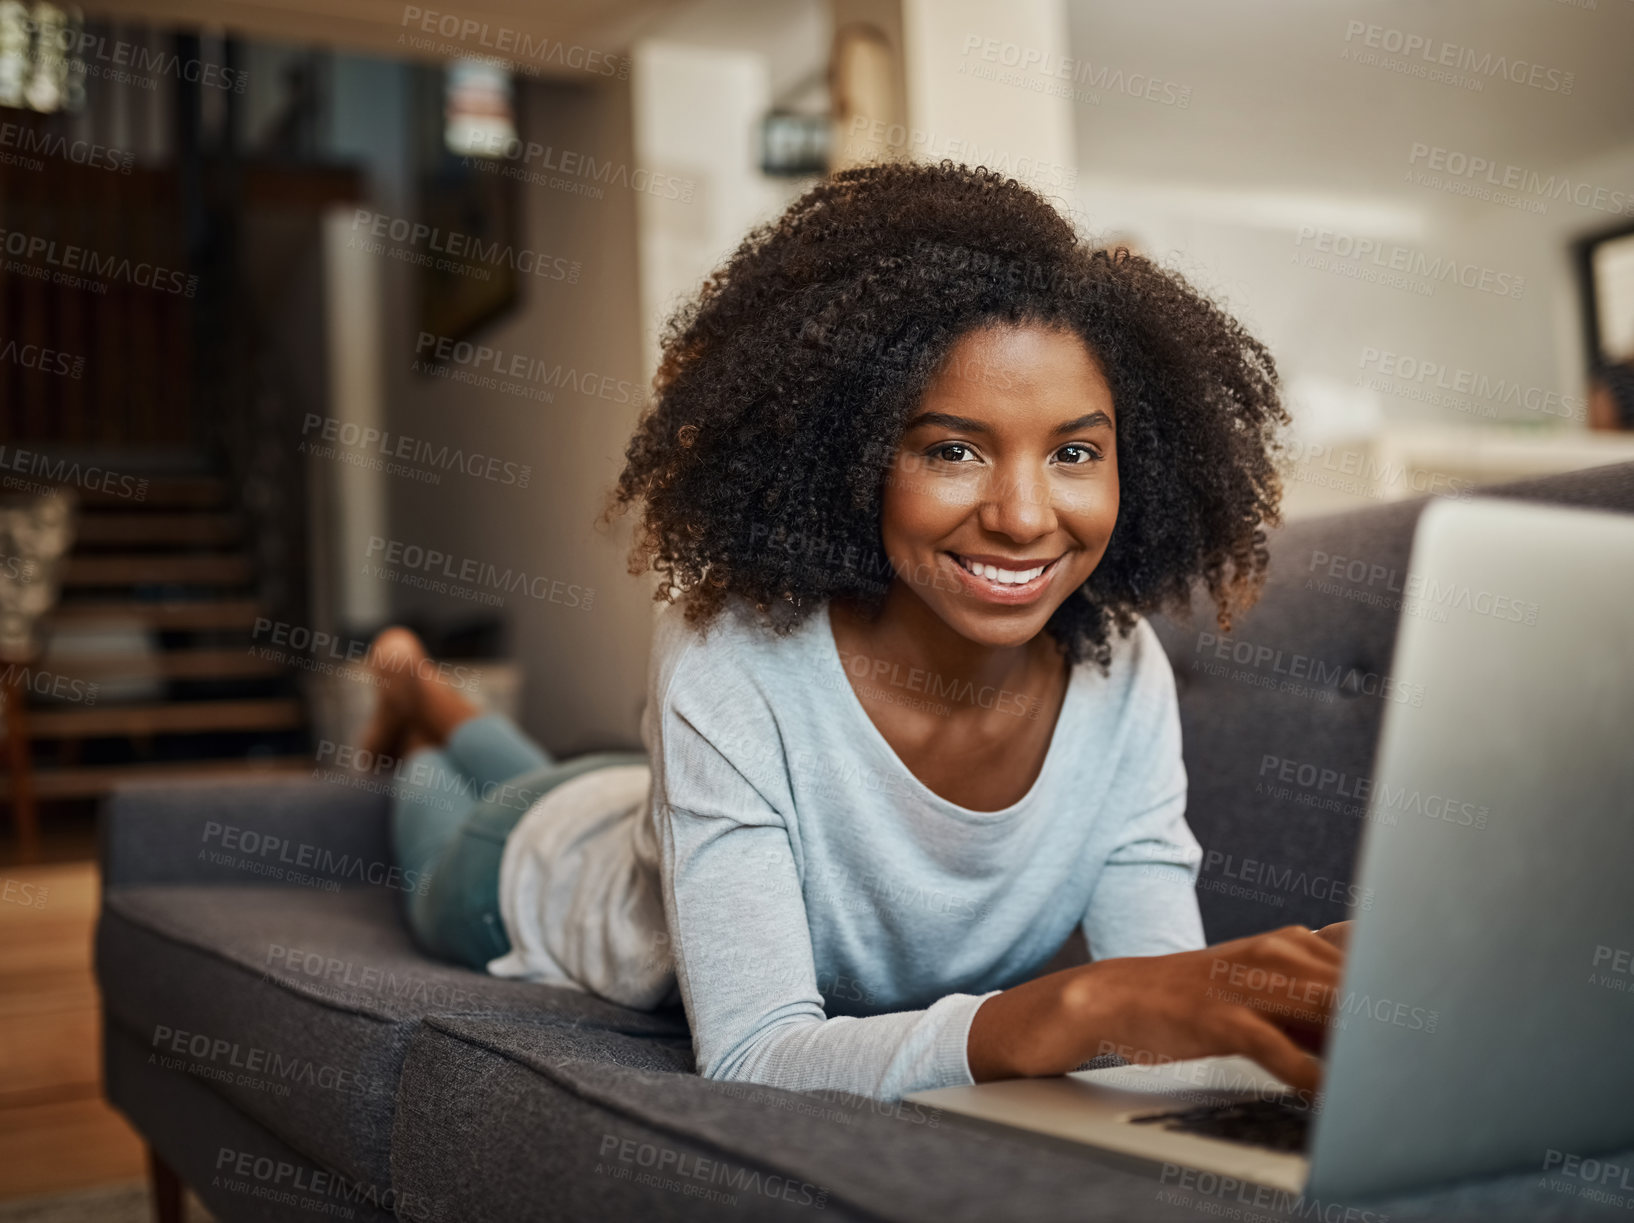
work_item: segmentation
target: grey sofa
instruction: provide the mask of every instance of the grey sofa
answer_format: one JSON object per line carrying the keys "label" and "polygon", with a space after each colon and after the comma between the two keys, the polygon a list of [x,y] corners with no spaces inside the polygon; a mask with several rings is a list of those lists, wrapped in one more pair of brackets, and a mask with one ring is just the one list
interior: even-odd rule
{"label": "grey sofa", "polygon": [[[1536,1172],[1365,1206],[1369,1213],[1323,1214],[1176,1185],[1161,1174],[1012,1132],[972,1128],[915,1106],[713,1083],[695,1076],[684,1014],[629,1012],[579,993],[495,979],[426,960],[413,947],[398,916],[401,882],[389,874],[385,799],[361,789],[304,779],[294,782],[123,789],[105,805],[102,839],[105,894],[95,953],[105,1010],[106,1094],[151,1144],[161,1191],[177,1175],[223,1220],[315,1218],[469,1220],[760,1218],[1196,1220],[1200,1217],[1513,1220],[1589,1218],[1605,1208],[1546,1184]],[[1319,690],[1288,690],[1277,663],[1222,661],[1210,617],[1158,626],[1177,673],[1191,786],[1190,820],[1207,852],[1199,898],[1212,941],[1291,922],[1318,925],[1345,917],[1361,817],[1355,782],[1367,776],[1384,706],[1377,680],[1388,673],[1397,615],[1392,605],[1422,502],[1402,502],[1300,523],[1275,534],[1269,588],[1232,637],[1322,662]],[[1497,495],[1634,511],[1634,464],[1490,489]]]}

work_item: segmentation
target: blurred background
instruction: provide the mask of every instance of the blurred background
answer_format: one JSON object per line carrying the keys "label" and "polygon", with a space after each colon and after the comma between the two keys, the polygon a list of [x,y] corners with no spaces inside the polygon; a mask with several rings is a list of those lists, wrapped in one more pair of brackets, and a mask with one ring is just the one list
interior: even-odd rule
{"label": "blurred background", "polygon": [[0,921],[0,1198],[138,1177],[139,1146],[98,1097],[89,955],[94,803],[121,779],[251,771],[333,772],[345,764],[371,697],[355,666],[375,628],[406,619],[484,695],[558,754],[637,744],[652,586],[625,573],[628,525],[595,523],[653,376],[663,318],[756,225],[833,169],[893,157],[982,163],[1035,185],[1098,241],[1126,244],[1182,272],[1237,314],[1276,353],[1294,419],[1286,466],[1288,518],[1634,458],[1634,7],[1625,0],[1458,0],[1337,5],[1299,0],[499,0],[461,8],[358,1],[114,0],[84,6],[0,0],[0,646],[7,728],[5,894]]}

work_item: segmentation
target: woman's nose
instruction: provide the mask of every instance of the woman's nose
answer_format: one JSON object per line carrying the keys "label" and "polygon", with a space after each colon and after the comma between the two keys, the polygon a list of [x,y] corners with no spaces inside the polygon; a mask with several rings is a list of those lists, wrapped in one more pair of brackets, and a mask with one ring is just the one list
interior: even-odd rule
{"label": "woman's nose", "polygon": [[1048,483],[1032,472],[995,472],[983,490],[983,498],[978,517],[984,529],[1023,542],[1038,538],[1052,531],[1057,523]]}

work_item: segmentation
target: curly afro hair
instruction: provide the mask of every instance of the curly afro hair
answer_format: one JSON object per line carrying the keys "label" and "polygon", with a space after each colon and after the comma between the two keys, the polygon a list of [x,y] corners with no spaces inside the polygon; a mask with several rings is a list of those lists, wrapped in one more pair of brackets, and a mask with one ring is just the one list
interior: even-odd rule
{"label": "curly afro hair", "polygon": [[1002,175],[945,161],[939,165],[888,164],[844,171],[810,189],[776,221],[753,231],[668,323],[652,401],[636,428],[606,514],[644,503],[629,570],[663,575],[655,599],[687,598],[687,620],[707,627],[733,594],[747,600],[776,632],[787,633],[825,600],[843,594],[876,614],[894,574],[881,543],[879,506],[904,423],[954,343],[971,330],[995,324],[1039,324],[1076,333],[1100,361],[1118,411],[1119,516],[1107,551],[1089,580],[1054,612],[1046,629],[1069,660],[1109,665],[1111,631],[1127,634],[1139,614],[1188,606],[1195,583],[1207,586],[1222,629],[1257,597],[1267,561],[1264,528],[1278,521],[1277,428],[1287,422],[1269,350],[1180,277],[1125,249],[1094,249],[1040,194]]}

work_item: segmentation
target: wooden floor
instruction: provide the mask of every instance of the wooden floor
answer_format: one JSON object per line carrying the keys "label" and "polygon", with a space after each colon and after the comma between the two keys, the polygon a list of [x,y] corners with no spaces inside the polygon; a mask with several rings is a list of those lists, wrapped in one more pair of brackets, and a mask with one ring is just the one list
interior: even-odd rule
{"label": "wooden floor", "polygon": [[99,1004],[92,974],[91,942],[98,901],[96,864],[83,860],[27,866],[0,863],[0,1200],[41,1195],[94,1185],[145,1180],[144,1150],[132,1128],[101,1099]]}

